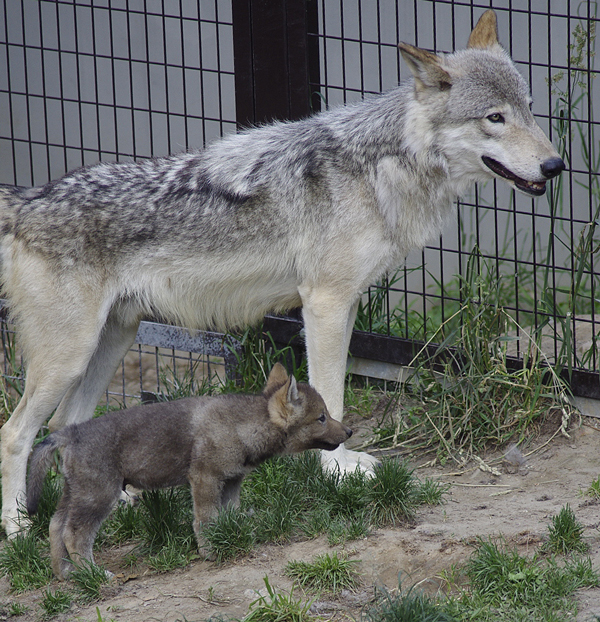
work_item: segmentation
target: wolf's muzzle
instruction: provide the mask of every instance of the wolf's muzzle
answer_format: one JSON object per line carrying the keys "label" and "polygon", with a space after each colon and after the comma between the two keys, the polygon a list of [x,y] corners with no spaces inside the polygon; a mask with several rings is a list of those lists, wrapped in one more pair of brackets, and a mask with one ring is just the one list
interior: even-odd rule
{"label": "wolf's muzzle", "polygon": [[546,181],[558,175],[564,170],[565,166],[563,161],[560,157],[550,158],[540,165],[540,171],[546,179],[542,181],[529,181],[518,176],[507,168],[501,163],[485,155],[481,157],[484,163],[492,172],[514,184],[515,187],[527,194],[533,196],[540,196],[544,194],[546,189]]}

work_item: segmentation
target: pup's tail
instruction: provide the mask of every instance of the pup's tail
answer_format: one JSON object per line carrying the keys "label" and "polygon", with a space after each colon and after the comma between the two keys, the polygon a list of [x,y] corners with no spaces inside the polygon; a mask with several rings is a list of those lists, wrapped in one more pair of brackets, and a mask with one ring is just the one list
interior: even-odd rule
{"label": "pup's tail", "polygon": [[60,446],[59,440],[55,434],[51,434],[34,448],[29,461],[29,475],[27,483],[27,491],[26,495],[27,507],[27,511],[29,515],[34,515],[37,511],[42,494],[45,477],[53,462],[54,453]]}

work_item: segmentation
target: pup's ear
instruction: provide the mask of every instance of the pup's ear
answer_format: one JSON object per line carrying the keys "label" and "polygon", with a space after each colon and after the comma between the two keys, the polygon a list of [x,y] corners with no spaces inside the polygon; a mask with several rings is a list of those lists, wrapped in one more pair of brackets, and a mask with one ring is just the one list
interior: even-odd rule
{"label": "pup's ear", "polygon": [[287,381],[268,398],[268,410],[271,421],[275,424],[283,428],[287,428],[290,424],[290,419],[301,404],[300,397],[295,377],[293,375],[288,377]]}
{"label": "pup's ear", "polygon": [[263,391],[265,393],[267,393],[274,388],[283,384],[287,382],[288,378],[288,375],[283,365],[277,362],[272,368]]}
{"label": "pup's ear", "polygon": [[471,33],[468,41],[467,48],[486,49],[493,48],[500,45],[498,40],[497,21],[496,15],[493,10],[489,9],[482,14]]}
{"label": "pup's ear", "polygon": [[288,403],[292,404],[298,401],[299,395],[296,380],[293,375],[289,377],[289,382],[287,392],[287,399]]}
{"label": "pup's ear", "polygon": [[448,90],[452,84],[452,77],[442,66],[442,61],[440,57],[423,49],[416,47],[406,43],[400,43],[399,48],[404,59],[415,78],[415,86],[418,93],[430,88],[436,89],[442,91]]}

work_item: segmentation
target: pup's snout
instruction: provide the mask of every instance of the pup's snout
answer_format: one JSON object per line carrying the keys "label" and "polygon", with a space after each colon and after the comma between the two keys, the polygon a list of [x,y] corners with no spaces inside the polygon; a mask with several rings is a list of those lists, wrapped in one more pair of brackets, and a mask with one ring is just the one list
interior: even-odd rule
{"label": "pup's snout", "polygon": [[563,160],[559,157],[550,158],[541,164],[541,171],[544,176],[548,179],[554,178],[562,172],[565,168],[565,164]]}
{"label": "pup's snout", "polygon": [[347,437],[350,438],[352,436],[353,432],[353,430],[345,426],[344,426]]}

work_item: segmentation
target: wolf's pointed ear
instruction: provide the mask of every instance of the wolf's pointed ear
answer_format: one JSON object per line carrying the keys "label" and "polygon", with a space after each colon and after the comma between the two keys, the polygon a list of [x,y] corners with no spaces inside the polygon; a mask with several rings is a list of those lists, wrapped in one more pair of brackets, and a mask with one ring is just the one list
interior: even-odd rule
{"label": "wolf's pointed ear", "polygon": [[399,48],[404,59],[415,78],[415,84],[417,93],[421,92],[428,88],[433,88],[442,91],[448,90],[452,84],[452,78],[448,72],[442,67],[442,61],[440,57],[430,52],[406,43],[400,43]]}
{"label": "wolf's pointed ear", "polygon": [[274,388],[282,385],[287,382],[288,378],[288,374],[283,365],[277,362],[272,368],[263,391],[265,393],[267,393]]}
{"label": "wolf's pointed ear", "polygon": [[497,22],[496,13],[491,9],[487,9],[482,15],[471,33],[468,41],[467,48],[486,49],[493,48],[500,45],[498,39]]}

